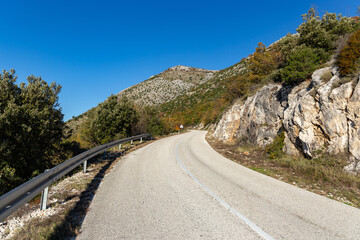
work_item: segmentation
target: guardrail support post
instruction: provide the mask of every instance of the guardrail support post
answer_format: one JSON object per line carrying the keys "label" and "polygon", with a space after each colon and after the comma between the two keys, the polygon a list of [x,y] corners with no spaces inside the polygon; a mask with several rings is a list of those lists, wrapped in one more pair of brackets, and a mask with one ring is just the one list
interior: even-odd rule
{"label": "guardrail support post", "polygon": [[[77,155],[76,157],[69,159],[62,164],[55,167],[51,169],[49,174],[42,174],[36,177],[31,180],[24,183],[20,186],[5,194],[0,197],[0,204],[2,208],[0,211],[0,221],[4,221],[8,216],[31,199],[41,193],[40,210],[46,210],[49,192],[50,187],[53,182],[59,179],[73,169],[79,167],[82,163],[85,173],[87,166],[87,161],[84,160],[95,155],[99,157],[102,151],[107,148],[114,147],[119,143],[119,150],[122,150],[120,142],[124,144],[124,141],[129,142],[129,138],[124,138],[102,145],[98,146],[99,148],[94,148],[85,152],[81,155]],[[132,139],[137,139],[146,140],[153,135],[147,134],[142,135],[134,136],[133,135]],[[106,156],[106,152],[104,152],[105,158]],[[50,170],[48,169],[45,172]],[[44,188],[44,186],[48,186]]]}
{"label": "guardrail support post", "polygon": [[140,143],[142,143],[142,136],[140,139]]}
{"label": "guardrail support post", "polygon": [[40,209],[41,210],[46,210],[47,206],[48,192],[48,188],[50,187],[46,187],[46,188],[42,190],[41,198]]}
{"label": "guardrail support post", "polygon": [[131,140],[131,147],[133,144],[133,140]]}
{"label": "guardrail support post", "polygon": [[83,163],[83,173],[86,173],[87,167],[87,161],[86,159]]}

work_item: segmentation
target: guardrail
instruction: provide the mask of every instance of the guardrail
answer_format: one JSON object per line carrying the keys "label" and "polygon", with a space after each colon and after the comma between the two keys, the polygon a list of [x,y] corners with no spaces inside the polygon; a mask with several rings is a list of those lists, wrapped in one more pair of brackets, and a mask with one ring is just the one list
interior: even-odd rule
{"label": "guardrail", "polygon": [[29,201],[41,192],[42,192],[40,207],[42,210],[46,209],[46,205],[48,188],[50,185],[65,175],[78,166],[83,163],[84,165],[84,173],[86,170],[87,160],[93,157],[109,148],[113,147],[117,145],[121,146],[122,143],[124,143],[140,139],[141,142],[143,138],[149,138],[151,134],[143,134],[127,138],[116,140],[112,142],[98,146],[73,157],[58,165],[53,168],[46,171],[40,175],[34,178],[14,189],[5,194],[0,197],[0,221],[2,221],[15,211],[20,207]]}

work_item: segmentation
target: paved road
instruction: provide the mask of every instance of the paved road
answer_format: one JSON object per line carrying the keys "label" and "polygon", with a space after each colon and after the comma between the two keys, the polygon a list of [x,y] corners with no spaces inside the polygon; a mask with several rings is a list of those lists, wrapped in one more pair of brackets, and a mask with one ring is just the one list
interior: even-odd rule
{"label": "paved road", "polygon": [[115,167],[103,180],[84,221],[79,239],[271,239],[360,239],[360,210],[301,189],[250,170],[223,157],[214,151],[205,140],[205,131],[193,131],[192,132],[163,139],[146,146],[130,154],[119,162]]}

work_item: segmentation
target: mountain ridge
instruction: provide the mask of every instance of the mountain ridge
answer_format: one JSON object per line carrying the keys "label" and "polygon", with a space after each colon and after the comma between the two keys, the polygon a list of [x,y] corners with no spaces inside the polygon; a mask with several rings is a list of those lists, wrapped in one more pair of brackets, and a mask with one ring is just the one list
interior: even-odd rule
{"label": "mountain ridge", "polygon": [[164,71],[151,77],[116,94],[119,98],[126,97],[135,102],[135,104],[144,105],[159,105],[174,99],[180,95],[184,94],[191,90],[192,88],[204,83],[213,78],[217,70],[209,70],[198,68],[181,65],[177,65],[167,69]]}

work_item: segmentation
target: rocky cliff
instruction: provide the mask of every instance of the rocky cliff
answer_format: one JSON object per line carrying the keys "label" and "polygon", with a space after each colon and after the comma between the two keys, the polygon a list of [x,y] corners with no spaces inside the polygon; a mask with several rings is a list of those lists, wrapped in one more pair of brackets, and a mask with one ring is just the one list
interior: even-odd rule
{"label": "rocky cliff", "polygon": [[227,111],[223,115],[216,127],[213,136],[225,142],[233,142],[244,141],[263,146],[270,144],[280,131],[285,131],[284,151],[292,155],[303,154],[309,157],[313,157],[317,150],[324,150],[330,153],[348,152],[350,156],[349,163],[344,169],[351,172],[360,174],[360,81],[353,81],[347,82],[339,77],[337,70],[333,67],[325,67],[314,72],[311,81],[306,81],[293,88],[284,87],[280,85],[272,84],[263,87],[254,95],[244,100],[239,100]]}

